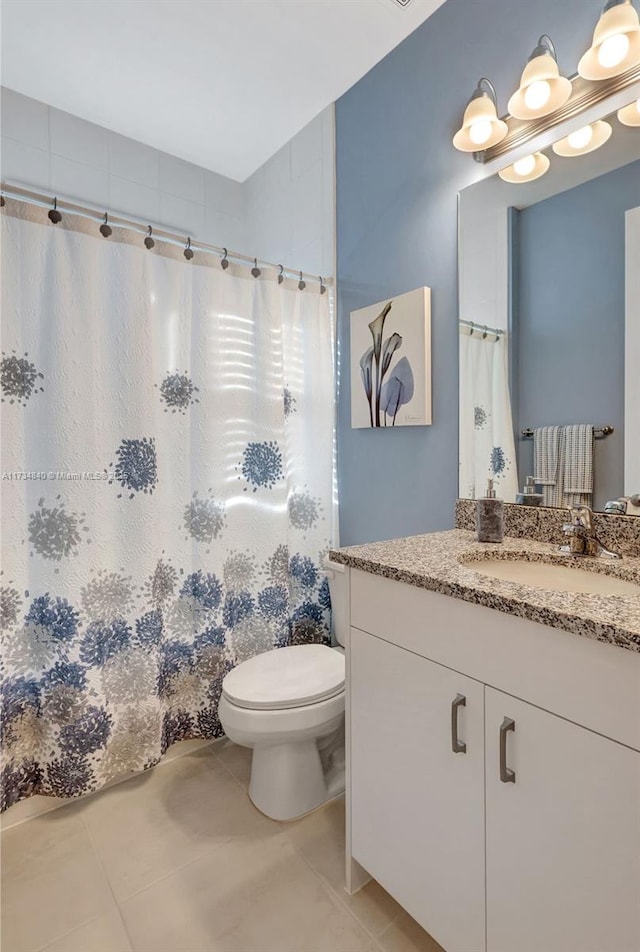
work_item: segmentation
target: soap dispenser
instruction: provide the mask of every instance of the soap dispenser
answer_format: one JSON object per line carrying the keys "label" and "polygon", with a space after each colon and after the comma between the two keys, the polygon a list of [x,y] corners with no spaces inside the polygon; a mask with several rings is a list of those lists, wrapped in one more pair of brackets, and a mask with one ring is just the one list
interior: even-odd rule
{"label": "soap dispenser", "polygon": [[504,535],[504,505],[502,500],[496,498],[496,492],[493,487],[493,480],[489,478],[486,497],[478,499],[476,507],[476,524],[477,538],[478,542],[502,543]]}

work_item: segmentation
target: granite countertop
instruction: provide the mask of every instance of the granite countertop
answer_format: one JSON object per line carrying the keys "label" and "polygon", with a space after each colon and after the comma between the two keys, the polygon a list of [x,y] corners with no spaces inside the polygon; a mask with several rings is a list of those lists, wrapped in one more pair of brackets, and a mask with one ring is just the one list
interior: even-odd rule
{"label": "granite countertop", "polygon": [[332,560],[367,572],[414,585],[634,651],[640,653],[640,595],[607,595],[569,593],[538,588],[515,582],[495,579],[475,571],[472,563],[484,560],[515,558],[541,562],[555,562],[589,571],[602,572],[640,584],[640,558],[626,557],[618,563],[586,558],[578,561],[559,552],[557,545],[506,536],[502,544],[477,543],[473,532],[458,529],[343,548],[329,552]]}

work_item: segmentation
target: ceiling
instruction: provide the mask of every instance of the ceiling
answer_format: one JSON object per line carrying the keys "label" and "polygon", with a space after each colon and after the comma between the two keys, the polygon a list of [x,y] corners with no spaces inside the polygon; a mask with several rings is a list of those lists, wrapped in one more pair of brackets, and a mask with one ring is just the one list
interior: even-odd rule
{"label": "ceiling", "polygon": [[395,0],[2,0],[2,85],[242,182],[332,101],[337,99],[445,1],[413,0],[404,8]]}

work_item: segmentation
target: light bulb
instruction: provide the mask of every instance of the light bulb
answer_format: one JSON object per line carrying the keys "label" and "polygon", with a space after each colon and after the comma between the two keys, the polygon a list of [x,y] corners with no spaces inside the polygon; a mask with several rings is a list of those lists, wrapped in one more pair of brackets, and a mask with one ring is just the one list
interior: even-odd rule
{"label": "light bulb", "polygon": [[598,63],[604,68],[612,68],[618,66],[624,59],[628,52],[630,43],[628,35],[624,33],[620,33],[609,37],[605,39],[598,49]]}
{"label": "light bulb", "polygon": [[593,136],[593,131],[592,126],[588,125],[570,134],[567,138],[569,145],[574,149],[579,150],[585,147],[590,143]]}
{"label": "light bulb", "polygon": [[549,83],[545,80],[539,80],[530,84],[526,89],[524,95],[524,101],[527,108],[533,111],[541,108],[545,106],[549,100],[551,93],[551,88]]}
{"label": "light bulb", "polygon": [[469,139],[476,145],[481,145],[485,143],[490,139],[492,131],[492,125],[490,121],[486,119],[478,119],[472,123],[469,129]]}
{"label": "light bulb", "polygon": [[527,176],[534,170],[536,162],[534,155],[529,155],[516,161],[513,166],[515,173],[520,176],[523,177]]}

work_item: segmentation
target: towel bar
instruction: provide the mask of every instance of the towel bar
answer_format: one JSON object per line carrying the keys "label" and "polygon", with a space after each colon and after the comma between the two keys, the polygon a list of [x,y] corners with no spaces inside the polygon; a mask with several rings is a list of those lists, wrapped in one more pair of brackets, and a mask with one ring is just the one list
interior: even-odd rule
{"label": "towel bar", "polygon": [[[595,438],[603,438],[614,432],[614,427],[610,425],[606,425],[601,427],[594,427],[594,434]],[[525,439],[533,438],[534,432],[533,428],[526,428],[521,430],[521,437]]]}

